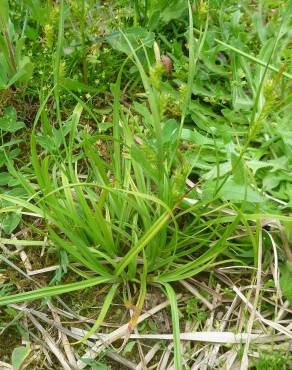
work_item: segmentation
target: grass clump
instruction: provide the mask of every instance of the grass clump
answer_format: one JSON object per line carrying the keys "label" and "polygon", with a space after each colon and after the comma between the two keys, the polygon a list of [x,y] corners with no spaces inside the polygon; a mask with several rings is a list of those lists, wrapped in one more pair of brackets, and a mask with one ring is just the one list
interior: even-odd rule
{"label": "grass clump", "polygon": [[[59,260],[54,277],[48,286],[31,278],[29,266],[23,271],[9,248],[3,251],[10,257],[1,259],[30,280],[33,289],[21,293],[16,283],[1,292],[0,304],[19,308],[21,303],[42,299],[54,313],[51,296],[63,307],[62,294],[101,285],[102,303],[95,317],[81,334],[70,332],[80,346],[85,346],[101,328],[118,297],[122,297],[131,314],[126,331],[118,338],[127,337],[136,330],[150,291],[159,288],[169,300],[174,358],[170,366],[180,369],[192,366],[193,360],[189,350],[181,342],[182,331],[179,289],[180,284],[193,296],[182,297],[188,332],[196,331],[195,322],[207,332],[218,329],[227,342],[221,354],[216,344],[208,346],[207,366],[220,366],[231,343],[239,344],[245,338],[241,366],[246,369],[250,344],[258,331],[263,335],[273,335],[271,329],[289,335],[290,331],[280,323],[283,307],[281,288],[288,300],[287,287],[290,277],[291,251],[289,245],[290,206],[289,157],[291,144],[285,133],[289,119],[290,95],[286,96],[292,80],[288,65],[279,62],[289,46],[289,17],[279,7],[275,16],[268,5],[260,7],[255,17],[251,15],[252,4],[230,2],[225,13],[218,2],[182,2],[181,6],[134,1],[134,16],[120,3],[125,12],[119,18],[120,28],[97,37],[95,53],[89,46],[92,36],[86,27],[87,14],[95,17],[97,10],[86,1],[65,3],[61,0],[58,4],[41,4],[52,17],[51,23],[46,23],[33,7],[28,12],[30,21],[42,35],[46,50],[52,57],[53,64],[45,77],[28,76],[41,87],[26,90],[20,79],[11,83],[40,102],[29,133],[30,159],[15,160],[17,153],[5,148],[15,147],[25,123],[18,120],[15,108],[7,108],[2,119],[2,151],[7,180],[2,183],[9,191],[0,193],[3,237],[0,242],[22,252],[20,247],[42,248],[42,253],[54,253]],[[108,57],[103,43],[112,47],[121,63],[108,93],[110,104],[106,100],[105,87],[94,88],[93,54],[100,53],[100,59]],[[237,312],[237,325],[225,334],[226,324],[220,325],[220,314],[216,309],[225,300],[232,304],[222,313],[227,321]],[[67,359],[73,368],[89,363],[84,354],[78,361],[67,351]],[[78,23],[79,31],[68,32],[68,14],[72,15],[71,21]],[[252,323],[256,317],[271,328],[262,331]],[[2,31],[7,51],[11,39],[5,38],[8,21],[7,14]],[[268,320],[257,309],[267,301]],[[279,271],[279,258],[288,258],[288,264]],[[262,31],[264,16],[275,17]],[[104,94],[96,109],[94,94]],[[201,304],[211,311],[212,322],[205,314]],[[270,285],[264,285],[265,276],[272,274]],[[22,239],[18,241],[13,233],[18,227]],[[11,55],[4,52],[6,63],[12,63]],[[242,332],[241,340],[227,336]],[[32,319],[33,325],[42,332],[43,328]],[[238,23],[246,31],[238,34]],[[139,354],[143,363],[143,352],[139,343]],[[64,277],[69,275],[72,281],[64,283]],[[238,279],[237,270],[246,272]],[[70,318],[81,316],[70,311]],[[82,71],[76,75],[76,64]],[[60,362],[66,369],[66,358]],[[164,60],[171,62],[165,69]],[[54,356],[59,353],[53,345]],[[43,59],[43,68],[49,68]],[[275,294],[271,299],[269,288]],[[260,294],[263,286],[267,293]],[[115,359],[122,361],[117,353]]]}

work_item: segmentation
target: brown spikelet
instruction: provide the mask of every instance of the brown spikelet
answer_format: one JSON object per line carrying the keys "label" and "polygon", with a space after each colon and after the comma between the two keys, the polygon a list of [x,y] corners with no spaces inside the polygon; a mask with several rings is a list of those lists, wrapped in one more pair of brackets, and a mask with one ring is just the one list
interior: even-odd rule
{"label": "brown spikelet", "polygon": [[161,57],[161,61],[165,68],[168,74],[169,75],[170,75],[172,71],[173,65],[172,61],[169,56],[165,55],[162,55]]}

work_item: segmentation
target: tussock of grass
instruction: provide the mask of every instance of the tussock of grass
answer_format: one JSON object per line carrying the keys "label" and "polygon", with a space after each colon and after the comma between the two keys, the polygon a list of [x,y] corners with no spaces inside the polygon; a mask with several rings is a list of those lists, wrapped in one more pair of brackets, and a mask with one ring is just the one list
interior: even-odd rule
{"label": "tussock of grass", "polygon": [[[291,92],[290,44],[291,4],[201,1],[172,4],[136,1],[131,5],[118,1],[107,8],[91,1],[61,2],[40,2],[38,7],[5,2],[0,6],[1,56],[0,93],[5,96],[0,123],[2,142],[0,156],[1,176],[0,180],[1,276],[2,285],[0,301],[4,314],[1,323],[2,334],[16,328],[28,345],[14,349],[11,359],[14,368],[24,365],[33,368],[61,367],[67,369],[122,367],[139,369],[264,368],[274,347],[280,352],[271,359],[271,366],[291,366],[291,359],[282,360],[292,337],[290,321],[291,281],[291,173]],[[19,119],[21,104],[38,104],[34,117]],[[53,262],[34,269],[30,260],[39,256]],[[167,55],[172,62],[172,70],[165,68],[161,55]],[[88,291],[89,302],[80,302],[79,291]],[[6,266],[18,273],[10,281]],[[115,15],[117,23],[105,17],[108,12]],[[8,91],[15,93],[10,107]],[[18,20],[25,8],[25,23]],[[30,142],[29,154],[22,150]],[[34,248],[37,252],[30,255],[27,248]],[[89,25],[97,18],[96,26]]]}

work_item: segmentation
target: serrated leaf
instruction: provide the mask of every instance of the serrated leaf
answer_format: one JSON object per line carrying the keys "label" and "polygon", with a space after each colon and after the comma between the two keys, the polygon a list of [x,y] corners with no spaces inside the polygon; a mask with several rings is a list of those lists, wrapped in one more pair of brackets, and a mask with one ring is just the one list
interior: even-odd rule
{"label": "serrated leaf", "polygon": [[[14,149],[9,152],[6,153],[6,154],[9,158],[10,159],[16,158],[19,154],[20,153],[20,149],[16,148],[18,149]],[[1,151],[0,149],[0,167],[6,164],[7,160],[6,156],[5,155],[4,151]]]}
{"label": "serrated leaf", "polygon": [[[123,32],[131,44],[134,50],[136,50],[142,45],[147,47],[151,47],[154,41],[154,33],[146,30],[142,28],[138,28],[134,27]],[[108,41],[114,49],[127,54],[128,55],[133,53],[129,46],[127,41],[122,33],[118,33],[115,37],[108,37]]]}
{"label": "serrated leaf", "polygon": [[250,185],[240,184],[236,183],[233,179],[230,179],[226,181],[226,182],[223,186],[219,193],[219,194],[223,199],[237,202],[245,201],[253,203],[259,203],[263,201],[263,199],[257,191],[253,189]]}
{"label": "serrated leaf", "polygon": [[[161,9],[161,13],[160,17],[163,22],[166,23],[170,22],[171,20],[176,19],[182,16],[183,13],[187,11],[187,2],[183,0],[177,0],[175,1],[169,1],[165,4],[168,4],[163,8],[165,9]],[[159,1],[158,4],[160,3]]]}
{"label": "serrated leaf", "polygon": [[4,116],[0,118],[0,130],[7,132],[13,133],[24,127],[25,127],[25,123],[21,121],[17,121],[17,117],[15,108],[13,107],[9,107],[5,109]]}
{"label": "serrated leaf", "polygon": [[163,143],[167,143],[172,144],[176,142],[179,131],[179,126],[176,120],[172,119],[170,119],[165,122],[162,123],[162,131]]}
{"label": "serrated leaf", "polygon": [[14,179],[14,177],[12,175],[6,172],[0,172],[0,186],[6,185],[10,184],[8,183]]}
{"label": "serrated leaf", "polygon": [[275,176],[275,173],[269,173],[264,177],[263,182],[263,188],[267,191],[269,191],[277,187],[279,184],[281,180],[281,177],[279,176]]}
{"label": "serrated leaf", "polygon": [[25,82],[29,80],[32,75],[33,71],[33,64],[30,62],[28,57],[24,57],[21,61],[19,67],[17,71],[11,78],[7,84],[7,87],[9,87],[18,81],[23,81]]}
{"label": "serrated leaf", "polygon": [[153,117],[150,112],[148,108],[144,105],[137,102],[134,102],[133,106],[136,111],[143,116],[147,125],[152,126],[153,124]]}
{"label": "serrated leaf", "polygon": [[[229,178],[219,191],[218,194],[222,199],[231,201],[235,202],[239,202],[246,201],[252,203],[259,203],[263,201],[263,199],[261,195],[249,185],[235,183],[233,179]],[[206,182],[203,194],[205,199],[211,199],[215,194],[217,186],[215,181],[209,181],[211,182]]]}
{"label": "serrated leaf", "polygon": [[182,132],[182,136],[181,136],[183,140],[189,141],[195,144],[200,145],[205,145],[209,144],[210,145],[214,145],[214,141],[211,139],[207,138],[207,137],[202,135],[197,131],[195,129],[189,130],[191,129],[183,129]]}
{"label": "serrated leaf", "polygon": [[1,215],[0,220],[0,229],[2,229],[5,233],[9,235],[10,234],[15,230],[19,223],[21,219],[21,216],[17,213],[7,213],[3,215]]}
{"label": "serrated leaf", "polygon": [[94,94],[97,92],[97,88],[88,85],[79,81],[69,78],[64,78],[62,81],[62,85],[66,88],[71,91],[76,91],[80,93],[89,92]]}

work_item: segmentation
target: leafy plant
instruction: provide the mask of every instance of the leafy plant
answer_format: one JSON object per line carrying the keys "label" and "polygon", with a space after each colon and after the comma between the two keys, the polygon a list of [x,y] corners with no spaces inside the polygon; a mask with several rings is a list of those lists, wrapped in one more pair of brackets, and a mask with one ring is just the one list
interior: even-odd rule
{"label": "leafy plant", "polygon": [[9,11],[8,0],[2,0],[0,6],[0,28],[1,32],[0,37],[0,90],[8,88],[19,81],[25,82],[31,77],[33,68],[32,64],[27,56],[22,56],[22,49],[24,40],[16,34],[12,23],[9,18]]}
{"label": "leafy plant", "polygon": [[[131,306],[135,307],[128,329],[134,329],[149,290],[158,287],[168,296],[171,308],[176,369],[181,369],[183,358],[180,348],[180,315],[174,283],[223,264],[234,265],[250,265],[250,280],[263,252],[263,269],[271,265],[272,255],[281,252],[272,241],[277,231],[268,227],[262,241],[259,235],[269,219],[284,221],[288,239],[292,195],[289,177],[291,170],[291,93],[291,70],[287,62],[290,30],[289,8],[278,7],[275,13],[264,1],[257,7],[244,1],[198,1],[191,3],[184,1],[136,1],[123,6],[117,1],[108,10],[98,4],[91,9],[88,1],[56,2],[27,1],[21,11],[26,13],[25,22],[14,20],[15,32],[5,0],[1,6],[2,54],[1,85],[4,89],[17,82],[28,81],[31,71],[30,61],[22,56],[23,34],[27,37],[39,71],[29,84],[29,96],[24,96],[32,105],[39,96],[39,106],[32,127],[17,119],[16,110],[8,103],[0,120],[2,140],[0,151],[0,228],[6,236],[0,238],[0,243],[46,249],[60,257],[60,268],[48,286],[16,294],[12,284],[5,284],[1,292],[0,305],[52,297],[103,284],[105,294],[95,322],[79,343],[83,343],[101,327],[116,296],[126,296],[124,290],[135,292]],[[181,311],[204,323],[207,317],[195,298],[191,298]],[[280,284],[285,297],[290,298],[290,263],[281,268]],[[9,235],[19,227],[22,216],[30,232],[27,240],[8,239]],[[30,136],[30,159],[27,153],[21,130],[26,128]],[[68,270],[77,281],[57,285]],[[266,291],[279,286],[275,284],[263,285]],[[161,53],[171,63],[166,70]],[[265,300],[265,310],[270,308],[270,300]],[[92,361],[90,366],[104,366]],[[9,260],[3,256],[2,261],[9,265]],[[48,23],[43,15],[50,14]],[[270,22],[268,17],[279,17]]]}
{"label": "leafy plant", "polygon": [[[146,73],[128,37],[124,36],[140,74],[147,96],[147,104],[140,105],[145,132],[137,130],[131,123],[131,113],[124,114],[120,105],[120,85],[124,65],[120,70],[114,89],[113,135],[106,140],[113,140],[111,164],[104,160],[94,145],[101,135],[90,136],[84,129],[78,133],[78,126],[84,104],[77,103],[71,117],[69,138],[65,137],[63,124],[59,120],[62,137],[62,145],[56,148],[57,156],[48,148],[41,162],[37,150],[37,124],[50,94],[46,97],[37,114],[31,138],[31,154],[33,169],[37,183],[33,184],[10,166],[10,170],[27,191],[30,201],[7,195],[0,195],[1,199],[11,203],[21,210],[42,218],[49,229],[49,238],[53,246],[65,250],[69,259],[69,267],[83,278],[80,282],[52,287],[0,298],[0,305],[59,294],[106,282],[115,284],[109,291],[93,331],[97,330],[113,300],[117,287],[122,283],[140,282],[140,290],[136,305],[136,311],[129,325],[136,326],[136,318],[143,306],[148,284],[159,285],[168,295],[171,303],[175,341],[176,366],[180,367],[179,320],[176,305],[176,296],[170,283],[193,276],[206,268],[217,264],[216,258],[227,250],[227,238],[233,233],[240,221],[240,215],[235,214],[229,221],[211,218],[207,223],[201,215],[209,204],[199,199],[196,205],[182,206],[182,201],[192,189],[187,190],[186,181],[190,169],[181,169],[177,150],[180,144],[182,130],[187,114],[195,68],[194,59],[194,43],[191,8],[190,10],[189,49],[189,74],[185,92],[181,97],[182,110],[180,122],[170,121],[164,116],[164,109],[160,102],[163,97],[158,76],[152,73],[159,65],[150,66],[150,77]],[[190,262],[184,257],[195,252],[200,254]],[[191,221],[184,225],[181,219],[189,216]],[[58,107],[59,93],[57,84],[55,95]],[[143,143],[135,141],[134,135],[141,136]],[[76,148],[82,148],[82,156],[76,155]],[[205,249],[211,242],[212,248]],[[204,43],[204,35],[199,42]],[[76,261],[80,267],[74,267]],[[54,81],[59,81],[57,74]]]}

